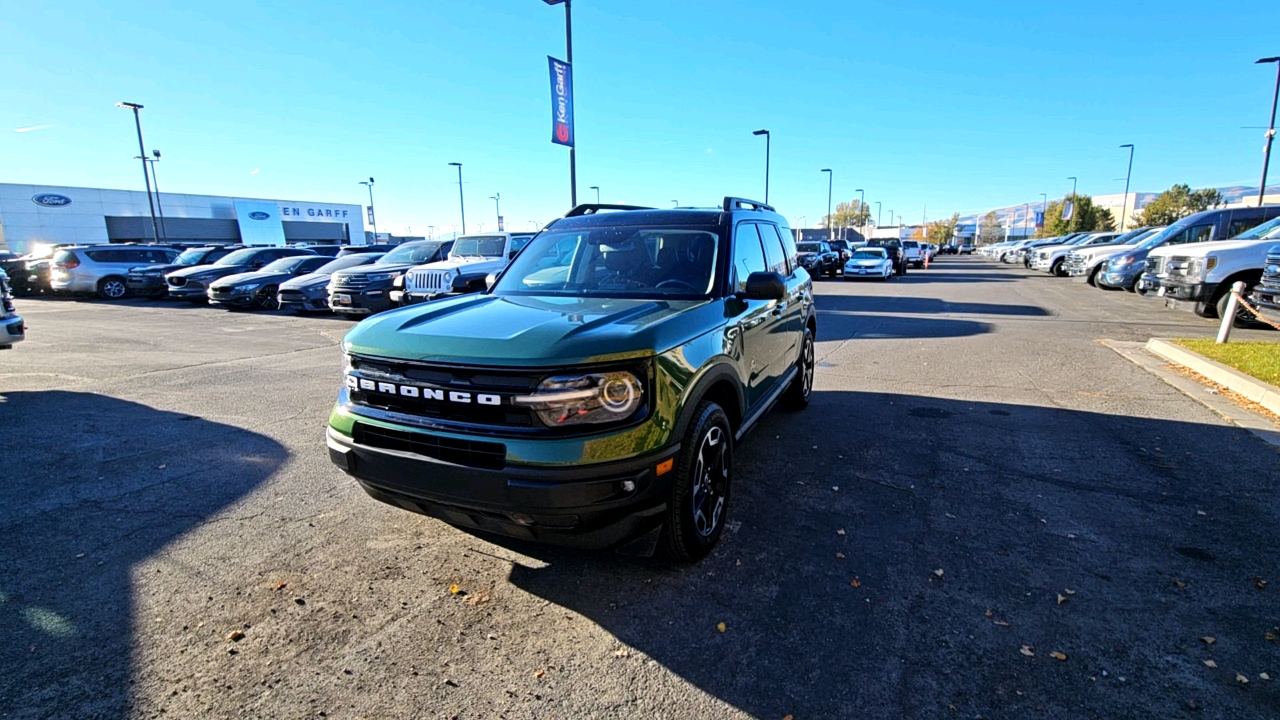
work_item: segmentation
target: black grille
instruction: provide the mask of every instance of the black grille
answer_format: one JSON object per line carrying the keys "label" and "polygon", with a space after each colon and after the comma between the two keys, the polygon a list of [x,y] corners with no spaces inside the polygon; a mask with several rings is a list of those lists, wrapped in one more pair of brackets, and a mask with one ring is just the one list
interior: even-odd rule
{"label": "black grille", "polygon": [[528,408],[512,406],[505,401],[514,393],[521,394],[532,392],[543,378],[543,373],[532,374],[518,371],[507,372],[484,369],[466,369],[377,359],[353,358],[353,366],[362,377],[399,383],[423,383],[440,389],[502,395],[505,403],[496,406],[431,400],[375,391],[352,390],[350,394],[352,402],[389,411],[472,425],[482,425],[516,429],[542,427]]}
{"label": "black grille", "polygon": [[459,440],[420,433],[392,430],[363,423],[355,423],[353,433],[355,443],[365,446],[411,453],[458,465],[485,469],[500,470],[505,467],[505,445],[499,443]]}
{"label": "black grille", "polygon": [[304,294],[300,291],[294,290],[281,290],[279,293],[279,300],[286,302],[304,302],[306,298]]}

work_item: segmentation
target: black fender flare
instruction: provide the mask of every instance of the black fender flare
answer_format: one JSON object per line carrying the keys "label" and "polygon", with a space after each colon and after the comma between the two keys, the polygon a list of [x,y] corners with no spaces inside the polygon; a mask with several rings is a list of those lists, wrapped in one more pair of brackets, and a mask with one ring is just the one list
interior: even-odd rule
{"label": "black fender flare", "polygon": [[729,362],[718,362],[703,373],[686,394],[671,437],[677,443],[683,438],[697,408],[711,387],[724,379],[735,391],[738,408],[723,408],[734,422],[735,434],[743,419],[748,413],[745,395],[738,373]]}

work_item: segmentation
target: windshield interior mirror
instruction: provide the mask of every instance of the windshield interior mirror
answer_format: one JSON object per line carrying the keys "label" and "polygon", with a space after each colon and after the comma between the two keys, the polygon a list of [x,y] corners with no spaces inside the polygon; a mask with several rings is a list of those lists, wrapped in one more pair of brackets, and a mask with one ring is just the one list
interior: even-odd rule
{"label": "windshield interior mirror", "polygon": [[746,282],[745,289],[736,294],[741,298],[753,300],[782,300],[786,295],[786,283],[780,274],[773,272],[752,272]]}

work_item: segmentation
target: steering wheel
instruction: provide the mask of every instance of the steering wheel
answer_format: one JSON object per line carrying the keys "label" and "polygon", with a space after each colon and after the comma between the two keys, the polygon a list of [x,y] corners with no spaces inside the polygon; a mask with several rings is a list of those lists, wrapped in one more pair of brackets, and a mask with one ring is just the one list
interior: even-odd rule
{"label": "steering wheel", "polygon": [[678,279],[669,279],[661,282],[656,285],[656,288],[660,289],[668,287],[672,287],[681,286],[688,289],[690,292],[697,293],[697,289],[689,283]]}

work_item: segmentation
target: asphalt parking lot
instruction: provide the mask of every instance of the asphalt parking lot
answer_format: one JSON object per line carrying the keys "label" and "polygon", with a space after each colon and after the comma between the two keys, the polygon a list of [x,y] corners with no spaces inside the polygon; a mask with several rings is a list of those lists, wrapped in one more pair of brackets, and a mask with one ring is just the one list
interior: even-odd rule
{"label": "asphalt parking lot", "polygon": [[349,320],[246,313],[162,302],[19,299],[29,336],[0,362],[0,717],[542,718],[1141,717],[1275,718],[1280,702],[1280,453],[1098,342],[1212,334],[1217,324],[1137,298],[974,258],[947,258],[890,283],[818,282],[819,364],[813,404],[801,415],[774,413],[740,446],[729,530],[717,550],[696,567],[555,549],[472,535],[370,500],[327,459],[322,429],[340,377],[338,347]]}

